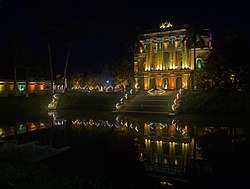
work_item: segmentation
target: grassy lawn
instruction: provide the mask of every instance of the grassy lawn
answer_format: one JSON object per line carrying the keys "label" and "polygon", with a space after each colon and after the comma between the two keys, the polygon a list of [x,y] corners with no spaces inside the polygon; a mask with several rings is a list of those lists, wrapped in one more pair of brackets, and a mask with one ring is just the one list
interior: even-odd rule
{"label": "grassy lawn", "polygon": [[[239,94],[235,95],[218,95],[209,93],[195,92],[187,92],[183,98],[180,110],[180,114],[216,114],[227,115],[238,114],[243,115],[250,112],[250,95]],[[60,95],[59,102],[57,108],[58,113],[63,117],[74,116],[83,116],[100,117],[110,116],[115,105],[125,93],[84,93],[76,91],[71,91]],[[52,98],[52,94],[44,94],[40,95],[36,94],[30,94],[29,98],[22,96],[16,96],[0,97],[1,108],[0,113],[1,122],[9,123],[10,121],[15,122],[48,118],[47,106]]]}
{"label": "grassy lawn", "polygon": [[120,98],[122,97],[123,93],[90,93],[72,92],[68,92],[61,95],[60,94],[60,99],[57,107],[59,111],[61,110],[90,111],[112,111],[116,103],[119,102]]}
{"label": "grassy lawn", "polygon": [[[110,115],[115,105],[120,99],[125,94],[121,93],[83,93],[75,91],[71,92],[68,92],[60,95],[59,102],[57,108],[58,113],[63,117],[68,115],[72,116],[76,115],[77,116],[81,115],[90,116],[101,116]],[[27,99],[25,96],[16,96],[0,97],[0,105],[1,103],[0,116],[1,122],[7,122],[5,123],[13,122],[13,123],[22,121],[33,120],[44,118],[48,118],[47,106],[52,98],[52,94],[47,94],[39,95],[35,94],[31,94]]]}

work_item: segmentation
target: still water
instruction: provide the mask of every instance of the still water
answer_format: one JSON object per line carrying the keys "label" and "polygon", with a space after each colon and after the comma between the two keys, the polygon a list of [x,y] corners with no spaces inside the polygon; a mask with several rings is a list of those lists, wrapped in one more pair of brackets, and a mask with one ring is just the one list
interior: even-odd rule
{"label": "still water", "polygon": [[81,188],[91,188],[90,185],[98,182],[104,188],[181,188],[193,186],[205,187],[224,186],[238,186],[246,182],[249,175],[250,156],[249,137],[249,126],[246,121],[241,118],[223,117],[204,117],[198,116],[194,117],[187,115],[177,117],[137,115],[111,115],[107,118],[96,118],[80,116],[68,116],[71,118],[62,118],[55,112],[49,112],[49,120],[28,121],[24,123],[18,123],[14,125],[0,125],[0,134],[3,140],[9,140],[14,139],[20,144],[32,141],[38,141],[42,145],[49,145],[58,149],[69,145],[70,149],[58,155],[42,160],[48,165],[59,175],[74,175],[80,182]]}

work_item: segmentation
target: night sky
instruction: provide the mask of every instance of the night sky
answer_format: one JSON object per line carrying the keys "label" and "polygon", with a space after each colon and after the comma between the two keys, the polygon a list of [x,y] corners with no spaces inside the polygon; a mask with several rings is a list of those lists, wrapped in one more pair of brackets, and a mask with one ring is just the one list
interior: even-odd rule
{"label": "night sky", "polygon": [[173,1],[163,0],[146,1],[124,0],[92,0],[88,1],[84,0],[0,0],[0,21],[1,25],[0,34],[0,58],[1,64],[0,79],[12,76],[13,69],[11,69],[13,62],[10,55],[11,49],[10,40],[15,36],[22,41],[22,49],[36,65],[43,61],[43,64],[49,66],[47,50],[47,44],[39,28],[41,21],[42,15],[46,15],[50,23],[55,26],[57,33],[51,39],[52,60],[54,65],[54,74],[63,74],[63,70],[66,58],[67,46],[63,31],[71,25],[78,37],[77,43],[73,46],[68,67],[68,73],[80,72],[87,73],[91,71],[95,73],[101,72],[102,68],[104,64],[114,64],[124,57],[129,57],[125,45],[127,40],[129,40],[129,33],[133,32],[137,30],[141,31],[159,28],[159,24],[166,21],[171,22],[175,26],[193,22],[196,21],[205,25],[211,29],[213,37],[214,43],[222,43],[226,32],[232,28],[238,28],[245,32],[250,29],[248,17],[249,12],[247,2],[242,0],[234,1]]}

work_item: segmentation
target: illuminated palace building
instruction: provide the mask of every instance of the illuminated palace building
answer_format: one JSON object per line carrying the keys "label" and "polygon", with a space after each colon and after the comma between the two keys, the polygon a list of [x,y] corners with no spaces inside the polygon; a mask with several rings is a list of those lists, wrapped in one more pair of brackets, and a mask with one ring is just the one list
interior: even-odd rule
{"label": "illuminated palace building", "polygon": [[[135,53],[134,58],[134,65],[135,87],[137,89],[145,90],[156,89],[178,89],[182,88],[187,89],[191,88],[194,84],[191,79],[194,72],[194,48],[187,43],[187,36],[190,34],[188,28],[184,27],[185,26],[173,27],[171,23],[164,22],[166,23],[161,24],[159,29],[149,31],[139,36],[141,46],[138,53]],[[197,72],[200,70],[211,49],[211,42],[212,38],[210,34],[206,28],[203,32],[208,34],[202,36],[205,45],[201,48],[197,48],[197,45],[195,51],[196,57],[196,68]]]}

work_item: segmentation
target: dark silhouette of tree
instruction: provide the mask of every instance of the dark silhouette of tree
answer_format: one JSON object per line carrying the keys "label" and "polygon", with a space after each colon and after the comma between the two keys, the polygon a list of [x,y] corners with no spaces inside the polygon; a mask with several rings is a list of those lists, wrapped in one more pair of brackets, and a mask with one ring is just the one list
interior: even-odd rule
{"label": "dark silhouette of tree", "polygon": [[129,55],[130,59],[131,57],[132,62],[134,62],[134,54],[136,54],[140,52],[140,48],[143,48],[143,44],[140,41],[141,37],[140,34],[140,30],[141,29],[137,28],[134,30],[129,32],[129,36],[128,39],[130,40],[126,41],[125,46],[128,51]]}
{"label": "dark silhouette of tree", "polygon": [[49,60],[50,73],[51,85],[51,92],[54,93],[54,79],[53,64],[52,60],[51,43],[51,38],[53,34],[55,31],[55,27],[52,25],[46,22],[43,22],[41,25],[40,29],[47,43],[48,56]]}
{"label": "dark silhouette of tree", "polygon": [[20,36],[16,35],[17,34],[12,34],[10,41],[11,50],[10,54],[14,59],[13,69],[14,85],[14,92],[16,95],[17,91],[17,68],[21,73],[23,69],[25,72],[25,76],[21,74],[19,75],[24,78],[26,78],[26,82],[25,93],[27,98],[29,90],[28,92],[29,75],[29,71],[35,67],[33,65],[32,67],[32,62],[30,58],[25,51],[24,47],[24,43]]}
{"label": "dark silhouette of tree", "polygon": [[20,62],[21,56],[21,41],[19,37],[18,38],[15,34],[11,36],[10,43],[11,48],[10,53],[10,54],[13,58],[13,71],[14,87],[14,94],[18,93],[17,92],[17,72],[18,62]]}
{"label": "dark silhouette of tree", "polygon": [[[60,1],[41,0],[33,1],[27,0],[26,6],[28,11],[32,17],[36,20],[38,27],[42,33],[47,43],[51,77],[51,85],[53,85],[53,64],[52,57],[54,54],[51,47],[53,42],[66,40],[67,47],[65,63],[62,65],[63,85],[63,90],[67,89],[67,75],[70,59],[71,54],[73,46],[77,44],[80,39],[84,37],[88,37],[91,33],[91,26],[94,25],[92,20],[83,19],[79,17],[79,3],[78,1],[58,0]],[[86,30],[87,26],[90,29]],[[54,93],[54,86],[52,90]],[[67,11],[67,14],[64,12]]]}
{"label": "dark silhouette of tree", "polygon": [[133,68],[131,64],[130,64],[128,60],[124,59],[121,60],[121,61],[117,63],[114,67],[115,79],[115,84],[121,86],[123,89],[123,91],[126,91],[129,84],[132,84],[133,80]]}
{"label": "dark silhouette of tree", "polygon": [[84,81],[85,85],[86,86],[87,86],[89,90],[93,90],[95,86],[96,82],[96,78],[92,72],[90,71],[85,77],[85,83]]}
{"label": "dark silhouette of tree", "polygon": [[229,31],[226,40],[222,45],[214,47],[205,62],[197,80],[199,88],[210,91],[214,91],[221,92],[225,91],[230,92],[249,91],[250,85],[250,81],[249,77],[250,71],[250,63],[248,57],[249,48],[247,40],[247,36],[245,36],[242,32],[236,31]]}
{"label": "dark silhouette of tree", "polygon": [[207,33],[201,24],[195,22],[191,24],[189,24],[183,25],[186,27],[187,31],[185,38],[184,36],[184,41],[186,41],[186,44],[188,49],[192,49],[193,47],[194,53],[194,67],[193,82],[193,89],[197,88],[196,87],[196,67],[196,48],[200,47],[200,48],[204,47],[205,43],[204,35],[208,34]]}
{"label": "dark silhouette of tree", "polygon": [[63,77],[63,90],[65,91],[67,88],[67,72],[69,60],[72,48],[72,46],[77,44],[77,43],[80,39],[81,35],[78,33],[79,29],[72,23],[70,27],[66,26],[64,29],[65,35],[67,42],[68,49],[67,52],[65,64],[64,68]]}
{"label": "dark silhouette of tree", "polygon": [[72,89],[79,89],[83,86],[84,80],[84,78],[83,73],[75,73],[71,75],[70,78],[70,82],[72,86]]}
{"label": "dark silhouette of tree", "polygon": [[37,1],[27,1],[26,3],[26,7],[28,12],[34,19],[36,23],[38,28],[46,41],[47,45],[48,56],[49,62],[50,72],[51,88],[51,92],[54,93],[54,75],[52,57],[52,52],[51,47],[52,39],[58,31],[58,26],[56,23],[56,16],[55,3],[57,2],[45,0],[39,0]]}
{"label": "dark silhouette of tree", "polygon": [[114,76],[113,69],[112,65],[108,64],[105,64],[103,67],[103,68],[100,78],[101,76],[100,80],[100,84],[104,86],[105,85],[107,85],[106,81],[107,82],[108,80],[110,85],[111,84],[114,82]]}

